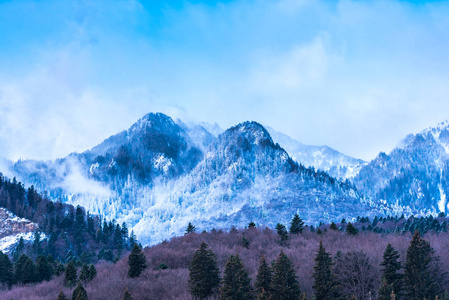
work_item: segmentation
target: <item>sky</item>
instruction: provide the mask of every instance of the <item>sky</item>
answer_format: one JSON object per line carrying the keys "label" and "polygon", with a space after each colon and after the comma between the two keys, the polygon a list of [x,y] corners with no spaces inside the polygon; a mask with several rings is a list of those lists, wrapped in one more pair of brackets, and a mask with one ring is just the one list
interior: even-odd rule
{"label": "sky", "polygon": [[315,1],[303,0],[167,1],[110,0],[42,1],[0,1],[0,156],[13,160],[24,159],[53,159],[89,149],[111,135],[126,129],[138,119],[149,112],[163,112],[174,118],[202,122],[218,123],[224,129],[247,120],[257,121],[306,144],[327,145],[350,156],[370,160],[381,151],[390,152],[408,133],[415,133],[449,118],[449,1]]}

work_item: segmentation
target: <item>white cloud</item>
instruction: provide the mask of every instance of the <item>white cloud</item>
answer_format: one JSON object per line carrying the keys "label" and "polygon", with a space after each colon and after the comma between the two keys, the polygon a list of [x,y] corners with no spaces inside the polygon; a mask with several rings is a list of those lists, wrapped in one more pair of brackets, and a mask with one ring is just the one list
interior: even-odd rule
{"label": "white cloud", "polygon": [[[380,150],[388,151],[409,132],[414,132],[448,118],[449,102],[449,36],[447,32],[449,5],[445,2],[417,5],[402,1],[310,1],[306,0],[250,1],[241,0],[217,5],[191,4],[178,8],[149,8],[134,1],[123,1],[116,5],[103,1],[89,1],[74,5],[58,4],[60,32],[45,35],[46,25],[38,24],[37,37],[46,36],[26,44],[27,51],[15,56],[0,47],[0,62],[8,58],[17,69],[0,68],[0,155],[13,159],[24,158],[54,158],[64,156],[73,151],[84,151],[111,135],[126,128],[149,111],[162,111],[176,117],[218,122],[223,128],[250,119],[269,125],[305,143],[326,144],[350,155],[370,160]],[[47,19],[54,13],[47,2],[42,17]]]}

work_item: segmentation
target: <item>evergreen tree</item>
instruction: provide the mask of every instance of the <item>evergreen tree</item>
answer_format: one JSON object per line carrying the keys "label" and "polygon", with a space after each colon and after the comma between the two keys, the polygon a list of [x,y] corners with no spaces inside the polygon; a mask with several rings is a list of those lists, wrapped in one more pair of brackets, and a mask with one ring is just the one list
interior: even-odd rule
{"label": "evergreen tree", "polygon": [[41,238],[40,240],[41,235],[39,231],[35,231],[34,236],[34,240],[32,246],[33,250],[36,255],[40,255],[42,251],[41,244]]}
{"label": "evergreen tree", "polygon": [[69,300],[63,292],[62,290],[61,290],[58,295],[57,299],[55,300]]}
{"label": "evergreen tree", "polygon": [[133,248],[135,243],[137,243],[137,240],[133,230],[132,229],[129,239],[129,248],[131,249]]}
{"label": "evergreen tree", "polygon": [[135,298],[133,298],[128,290],[128,289],[127,287],[122,298],[120,299],[123,300],[132,300]]}
{"label": "evergreen tree", "polygon": [[358,229],[350,222],[349,222],[346,227],[346,233],[348,233],[350,235],[354,235],[358,234]]}
{"label": "evergreen tree", "polygon": [[80,280],[85,283],[89,282],[91,280],[90,271],[90,270],[87,264],[83,264],[80,274],[79,279]]}
{"label": "evergreen tree", "polygon": [[256,224],[252,221],[248,224],[248,227],[249,229],[256,228]]}
{"label": "evergreen tree", "polygon": [[117,224],[115,229],[114,236],[114,240],[113,238],[115,248],[120,250],[123,249],[123,237],[122,230],[119,224]]}
{"label": "evergreen tree", "polygon": [[293,266],[292,261],[284,253],[282,249],[277,258],[273,267],[273,275],[271,283],[271,293],[270,300],[294,300],[301,299],[302,295],[298,281]]}
{"label": "evergreen tree", "polygon": [[303,232],[304,228],[304,223],[302,219],[300,218],[298,214],[295,214],[291,221],[290,227],[289,229],[291,234],[298,234]]}
{"label": "evergreen tree", "polygon": [[87,293],[85,289],[81,283],[78,283],[77,287],[74,290],[72,295],[72,299],[70,300],[88,300],[88,298]]}
{"label": "evergreen tree", "polygon": [[272,275],[272,271],[268,264],[267,263],[264,255],[262,255],[259,262],[259,265],[257,274],[255,284],[257,299],[265,299],[269,296],[271,285]]}
{"label": "evergreen tree", "polygon": [[394,296],[397,300],[396,295],[394,292],[394,289],[393,284],[388,285],[385,280],[382,280],[382,283],[379,289],[378,296],[377,300],[392,300],[392,293]]}
{"label": "evergreen tree", "polygon": [[319,246],[315,259],[315,263],[313,275],[314,281],[313,289],[315,290],[315,296],[316,300],[331,300],[336,298],[336,285],[334,277],[331,270],[332,264],[332,260],[330,254],[326,252],[321,240]]}
{"label": "evergreen tree", "polygon": [[22,283],[24,283],[24,284],[37,282],[37,272],[36,267],[33,261],[29,258],[28,258],[25,263],[23,267],[23,276]]}
{"label": "evergreen tree", "polygon": [[[403,281],[403,275],[397,272],[402,268],[401,264],[399,260],[400,255],[389,242],[383,254],[383,260],[380,265],[383,267],[382,272],[382,279],[385,283],[386,287],[392,286],[394,292],[396,296],[400,295],[402,291]],[[385,294],[389,291],[384,291]],[[391,290],[390,292],[387,294],[391,294]]]}
{"label": "evergreen tree", "polygon": [[196,231],[196,227],[194,226],[193,226],[191,222],[189,222],[185,232],[185,234],[194,233]]}
{"label": "evergreen tree", "polygon": [[213,294],[217,289],[220,283],[220,273],[217,264],[216,258],[212,250],[208,250],[206,243],[202,242],[199,249],[195,253],[189,267],[189,289],[191,294],[195,297],[200,299],[204,299]]}
{"label": "evergreen tree", "polygon": [[128,263],[129,267],[128,274],[129,277],[134,278],[140,276],[140,275],[146,267],[146,258],[140,247],[135,243],[133,248],[129,256]]}
{"label": "evergreen tree", "polygon": [[0,252],[0,282],[1,284],[5,284],[9,287],[11,286],[13,279],[14,274],[13,273],[13,266],[8,256],[1,251]]}
{"label": "evergreen tree", "polygon": [[263,288],[259,294],[258,293],[256,299],[259,300],[270,300],[270,292],[269,292],[264,289]]}
{"label": "evergreen tree", "polygon": [[48,281],[52,278],[53,272],[52,268],[48,262],[46,257],[44,256],[39,256],[36,261],[37,275],[37,280],[40,281]]}
{"label": "evergreen tree", "polygon": [[254,297],[252,288],[250,283],[250,279],[247,272],[244,267],[238,255],[237,256],[231,255],[225,267],[224,273],[223,284],[220,290],[220,300],[240,300],[253,299]]}
{"label": "evergreen tree", "polygon": [[13,258],[16,262],[22,253],[25,247],[25,245],[23,237],[21,236],[17,245],[13,251]]}
{"label": "evergreen tree", "polygon": [[408,246],[404,276],[404,286],[406,298],[411,300],[434,299],[442,293],[442,286],[443,282],[439,277],[437,266],[435,262],[434,252],[429,243],[421,238],[419,232],[415,231],[409,247]]}
{"label": "evergreen tree", "polygon": [[97,271],[94,264],[91,264],[89,268],[89,281],[92,281],[97,275]]}
{"label": "evergreen tree", "polygon": [[29,275],[25,274],[26,270],[25,269],[25,265],[29,259],[29,258],[26,254],[22,254],[18,259],[15,264],[14,269],[14,279],[13,281],[17,283],[24,283],[25,278]]}
{"label": "evergreen tree", "polygon": [[276,227],[277,234],[278,234],[281,239],[281,243],[283,243],[287,241],[288,239],[288,233],[284,224],[278,223]]}
{"label": "evergreen tree", "polygon": [[70,287],[75,285],[78,277],[77,276],[77,271],[75,263],[72,259],[67,265],[65,269],[65,284]]}
{"label": "evergreen tree", "polygon": [[338,230],[338,228],[334,222],[332,222],[329,228],[332,230]]}

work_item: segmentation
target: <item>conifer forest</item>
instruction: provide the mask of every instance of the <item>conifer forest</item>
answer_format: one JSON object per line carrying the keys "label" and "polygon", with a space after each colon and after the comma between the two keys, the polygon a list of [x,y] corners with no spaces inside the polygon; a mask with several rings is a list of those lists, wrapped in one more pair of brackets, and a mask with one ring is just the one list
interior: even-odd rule
{"label": "conifer forest", "polygon": [[[1,299],[214,299],[424,299],[449,299],[449,246],[448,219],[444,213],[436,217],[393,216],[383,217],[357,217],[354,222],[322,223],[315,227],[306,225],[297,213],[288,224],[277,224],[275,229],[259,227],[252,221],[244,228],[215,229],[199,232],[193,223],[186,224],[184,235],[150,247],[142,247],[126,226],[104,221],[78,207],[54,203],[39,195],[32,187],[26,188],[19,182],[2,177],[0,181],[0,205],[39,224],[42,231],[36,231],[32,244],[21,240],[9,254],[0,253]],[[44,234],[50,238],[41,239]]]}

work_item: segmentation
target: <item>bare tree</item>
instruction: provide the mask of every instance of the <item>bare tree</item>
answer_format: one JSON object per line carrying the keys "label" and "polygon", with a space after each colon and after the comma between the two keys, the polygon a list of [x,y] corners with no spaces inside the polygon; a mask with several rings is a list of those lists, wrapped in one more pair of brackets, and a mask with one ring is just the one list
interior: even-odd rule
{"label": "bare tree", "polygon": [[375,273],[367,255],[362,251],[350,251],[346,253],[337,253],[335,260],[334,273],[341,289],[341,293],[347,297],[348,299],[355,296],[359,300],[369,300],[375,292],[375,285],[374,285],[376,278]]}

